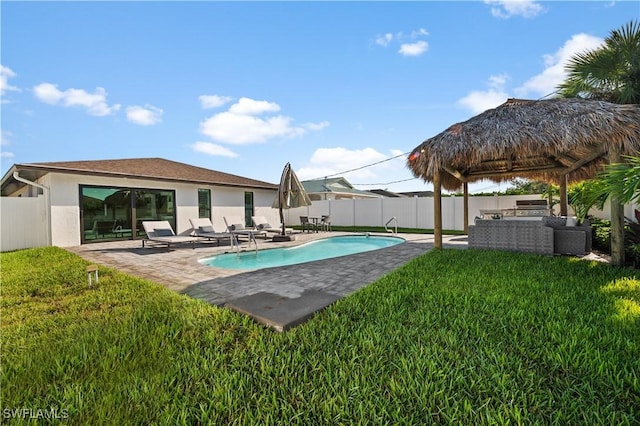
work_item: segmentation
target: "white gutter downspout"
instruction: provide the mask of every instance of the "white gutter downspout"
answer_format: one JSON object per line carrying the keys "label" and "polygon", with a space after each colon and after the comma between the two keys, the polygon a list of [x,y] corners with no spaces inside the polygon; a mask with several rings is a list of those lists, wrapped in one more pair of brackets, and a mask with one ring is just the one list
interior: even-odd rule
{"label": "white gutter downspout", "polygon": [[34,187],[42,189],[45,196],[45,202],[46,206],[45,215],[46,213],[47,242],[48,246],[52,246],[51,218],[51,207],[50,192],[49,188],[43,185],[28,180],[19,176],[19,172],[14,170],[13,178],[18,181]]}

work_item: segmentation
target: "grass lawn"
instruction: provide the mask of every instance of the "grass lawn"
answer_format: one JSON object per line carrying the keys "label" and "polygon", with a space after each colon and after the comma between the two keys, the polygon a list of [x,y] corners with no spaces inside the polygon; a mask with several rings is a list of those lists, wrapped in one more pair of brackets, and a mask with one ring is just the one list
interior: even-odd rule
{"label": "grass lawn", "polygon": [[1,402],[2,422],[16,413],[23,417],[57,414],[73,424],[429,424],[557,424],[622,425],[640,424],[640,277],[638,271],[613,268],[606,265],[564,258],[473,250],[433,250],[325,310],[305,324],[280,335],[242,316],[171,292],[158,285],[101,267],[99,285],[87,289],[84,260],[57,247],[1,253]]}

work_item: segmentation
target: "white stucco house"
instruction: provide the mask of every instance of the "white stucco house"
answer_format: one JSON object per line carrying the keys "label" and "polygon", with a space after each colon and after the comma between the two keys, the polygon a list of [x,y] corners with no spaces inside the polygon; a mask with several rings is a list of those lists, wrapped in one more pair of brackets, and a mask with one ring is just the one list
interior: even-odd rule
{"label": "white stucco house", "polygon": [[123,239],[139,239],[145,236],[140,222],[147,220],[169,220],[177,234],[188,234],[191,230],[189,218],[210,218],[216,230],[225,231],[224,217],[244,219],[251,226],[251,215],[262,215],[277,222],[277,210],[271,208],[278,186],[274,184],[159,158],[140,158],[87,161],[51,162],[13,165],[1,179],[1,251],[48,245],[65,247],[100,241]]}

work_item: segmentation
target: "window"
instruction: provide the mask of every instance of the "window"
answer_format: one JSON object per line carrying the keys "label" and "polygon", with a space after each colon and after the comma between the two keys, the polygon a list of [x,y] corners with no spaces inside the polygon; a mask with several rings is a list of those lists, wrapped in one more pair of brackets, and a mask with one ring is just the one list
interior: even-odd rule
{"label": "window", "polygon": [[205,189],[199,188],[198,191],[198,218],[206,218],[211,219],[211,192],[209,189]]}
{"label": "window", "polygon": [[253,192],[245,192],[244,201],[245,225],[248,227],[252,225],[252,216],[254,216],[254,207]]}

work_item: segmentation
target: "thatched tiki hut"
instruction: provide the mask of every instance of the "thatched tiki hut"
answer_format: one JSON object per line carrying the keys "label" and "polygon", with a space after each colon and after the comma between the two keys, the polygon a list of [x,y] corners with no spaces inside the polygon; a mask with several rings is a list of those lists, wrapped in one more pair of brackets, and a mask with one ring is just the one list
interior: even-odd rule
{"label": "thatched tiki hut", "polygon": [[[561,187],[561,213],[567,215],[566,184],[595,177],[605,164],[621,162],[624,155],[637,155],[640,150],[640,105],[623,105],[591,100],[575,99],[522,100],[510,99],[499,107],[484,112],[464,122],[455,124],[439,134],[426,140],[412,151],[407,162],[414,175],[434,184],[435,200],[435,241],[437,248],[442,246],[442,236],[440,202],[441,188],[452,190],[464,189],[467,207],[467,183],[485,179],[499,182],[521,177],[556,183]],[[620,264],[624,261],[623,231],[623,210],[619,203],[612,202],[612,247],[613,262]],[[468,223],[468,207],[465,216],[465,230]]]}

